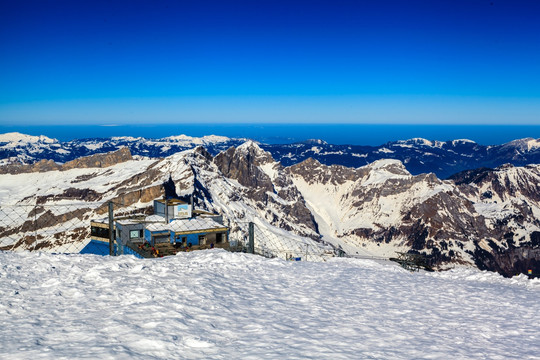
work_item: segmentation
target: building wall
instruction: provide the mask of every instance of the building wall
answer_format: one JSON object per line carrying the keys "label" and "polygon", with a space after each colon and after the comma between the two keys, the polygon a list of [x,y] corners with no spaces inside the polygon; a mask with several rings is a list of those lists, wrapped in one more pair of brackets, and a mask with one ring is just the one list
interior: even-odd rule
{"label": "building wall", "polygon": [[[206,244],[208,245],[212,243],[217,244],[216,237],[218,233],[214,232],[200,232],[198,233],[190,234],[186,234],[178,233],[180,234],[171,233],[171,243],[173,244],[176,242],[181,242],[182,237],[187,237],[187,244],[191,243],[193,245],[202,245],[199,240],[199,236],[204,235],[206,239]],[[222,236],[221,238],[221,242],[228,242],[228,236],[226,232],[221,232]]]}
{"label": "building wall", "polygon": [[122,244],[126,244],[128,241],[135,242],[142,242],[144,239],[144,234],[143,237],[131,238],[130,233],[132,231],[137,231],[144,230],[144,224],[128,224],[122,225],[118,223],[117,224],[117,235],[121,235],[118,238],[120,239]]}
{"label": "building wall", "polygon": [[[107,240],[106,242],[101,240],[91,239],[89,243],[80,251],[80,254],[84,254],[105,255],[109,255],[110,250],[109,249],[109,243]],[[116,253],[116,244],[114,244],[114,250]]]}
{"label": "building wall", "polygon": [[[89,254],[100,255],[104,256],[109,255],[109,243],[102,241],[93,239],[79,252],[82,254]],[[139,254],[127,246],[122,247],[123,254],[136,256],[135,257],[143,259],[143,257]],[[116,243],[114,245],[114,251],[118,256],[118,247]]]}

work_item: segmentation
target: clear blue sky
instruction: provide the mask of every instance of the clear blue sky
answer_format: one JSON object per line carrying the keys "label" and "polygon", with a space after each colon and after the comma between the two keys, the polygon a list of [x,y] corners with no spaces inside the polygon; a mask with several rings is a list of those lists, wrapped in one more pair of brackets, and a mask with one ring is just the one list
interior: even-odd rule
{"label": "clear blue sky", "polygon": [[384,0],[278,1],[255,0],[249,1],[93,1],[0,0],[0,124],[63,124],[80,122],[88,124],[238,122],[355,123],[540,124],[540,0],[460,0],[392,1]]}

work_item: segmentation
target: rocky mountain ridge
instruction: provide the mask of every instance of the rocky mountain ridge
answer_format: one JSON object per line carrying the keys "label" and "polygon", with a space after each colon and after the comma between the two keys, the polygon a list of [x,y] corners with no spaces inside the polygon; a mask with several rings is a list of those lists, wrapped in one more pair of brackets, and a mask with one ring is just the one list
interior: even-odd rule
{"label": "rocky mountain ridge", "polygon": [[132,160],[131,152],[126,146],[115,151],[107,153],[99,153],[75,159],[62,164],[58,164],[52,160],[44,160],[44,159],[32,164],[9,164],[0,166],[0,174],[14,174],[55,171],[53,170],[64,171],[76,168],[105,168],[120,163]]}
{"label": "rocky mountain ridge", "polygon": [[[65,217],[56,215],[59,222],[74,216],[87,220],[104,212],[103,203],[112,200],[126,209],[144,208],[163,195],[163,184],[170,180],[174,185],[176,193],[182,196],[193,194],[198,207],[223,214],[231,229],[231,237],[241,237],[248,221],[256,221],[259,226],[274,233],[280,241],[287,241],[285,248],[328,243],[348,254],[389,257],[400,251],[425,254],[434,268],[443,269],[459,265],[475,266],[510,276],[530,268],[540,270],[540,165],[529,165],[525,167],[504,166],[458,174],[451,180],[441,180],[433,173],[412,175],[401,161],[393,159],[379,160],[358,168],[324,164],[312,158],[291,166],[284,166],[256,143],[249,141],[239,146],[229,148],[214,156],[203,147],[187,150],[161,159],[135,158],[106,167],[75,168],[38,174],[1,175],[0,203],[5,204],[8,199],[16,204],[40,204],[33,214],[44,214],[46,206],[70,201],[88,204],[83,210]],[[18,229],[0,229],[0,238],[7,232],[25,232],[23,222]]]}

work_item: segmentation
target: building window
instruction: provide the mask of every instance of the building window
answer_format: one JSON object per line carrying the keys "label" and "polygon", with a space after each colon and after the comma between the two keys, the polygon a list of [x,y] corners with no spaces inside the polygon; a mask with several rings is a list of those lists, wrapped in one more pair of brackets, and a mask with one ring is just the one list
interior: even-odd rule
{"label": "building window", "polygon": [[225,234],[221,233],[216,233],[216,243],[222,243],[223,241],[223,235]]}
{"label": "building window", "polygon": [[92,226],[91,229],[91,236],[96,237],[109,239],[109,229],[100,227]]}
{"label": "building window", "polygon": [[130,233],[130,239],[141,238],[143,237],[143,231],[142,229],[140,230],[131,230]]}

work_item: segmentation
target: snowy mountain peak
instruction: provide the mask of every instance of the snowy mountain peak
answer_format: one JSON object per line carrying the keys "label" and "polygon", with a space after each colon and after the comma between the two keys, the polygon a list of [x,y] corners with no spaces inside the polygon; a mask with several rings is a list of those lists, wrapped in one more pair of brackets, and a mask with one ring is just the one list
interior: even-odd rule
{"label": "snowy mountain peak", "polygon": [[536,150],[540,148],[540,138],[538,139],[530,139],[527,143],[528,150],[531,151]]}
{"label": "snowy mountain peak", "polygon": [[430,146],[434,146],[434,144],[432,141],[422,138],[413,138],[411,139],[405,140],[401,140],[397,141],[398,144],[413,145]]}
{"label": "snowy mountain peak", "polygon": [[453,146],[465,144],[476,144],[476,142],[468,139],[458,139],[451,141],[451,143]]}
{"label": "snowy mountain peak", "polygon": [[241,145],[236,148],[236,153],[240,154],[249,158],[248,161],[254,161],[258,165],[264,164],[270,162],[275,162],[275,161],[270,153],[264,150],[255,142],[251,140],[248,140]]}
{"label": "snowy mountain peak", "polygon": [[536,139],[529,137],[527,138],[526,138],[514,140],[510,142],[503,145],[504,148],[514,148],[520,151],[524,152],[528,152],[535,151],[539,149],[540,149],[540,139]]}
{"label": "snowy mountain peak", "polygon": [[260,152],[265,152],[261,148],[255,141],[251,140],[248,140],[241,145],[237,147],[237,150],[245,152],[246,151],[255,150],[253,151]]}
{"label": "snowy mountain peak", "polygon": [[389,172],[401,175],[410,175],[403,164],[400,160],[392,159],[380,159],[382,160],[377,160],[372,163],[365,166],[367,168],[374,170],[381,170],[383,169]]}
{"label": "snowy mountain peak", "polygon": [[384,159],[382,160],[378,160],[359,169],[364,169],[369,171],[366,179],[363,183],[364,186],[383,185],[390,179],[407,179],[413,176],[408,172],[403,164],[399,160],[389,159]]}
{"label": "snowy mountain peak", "polygon": [[165,140],[170,142],[183,143],[188,143],[201,145],[222,143],[230,141],[231,139],[227,137],[214,135],[209,135],[198,138],[199,137],[193,137],[182,134],[181,135],[166,137],[160,140]]}
{"label": "snowy mountain peak", "polygon": [[501,165],[496,168],[496,170],[503,171],[514,168],[515,167],[514,165],[510,163],[506,163],[506,164]]}
{"label": "snowy mountain peak", "polygon": [[118,137],[111,137],[111,140],[114,141],[123,141],[134,142],[144,140],[144,138],[140,137],[125,136],[122,136]]}
{"label": "snowy mountain peak", "polygon": [[309,139],[301,143],[304,143],[302,144],[317,145],[325,145],[329,144],[325,141],[320,139]]}
{"label": "snowy mountain peak", "polygon": [[57,143],[59,140],[49,138],[43,135],[37,136],[28,135],[17,132],[12,132],[10,133],[0,134],[0,143],[18,143],[22,144],[41,143]]}

